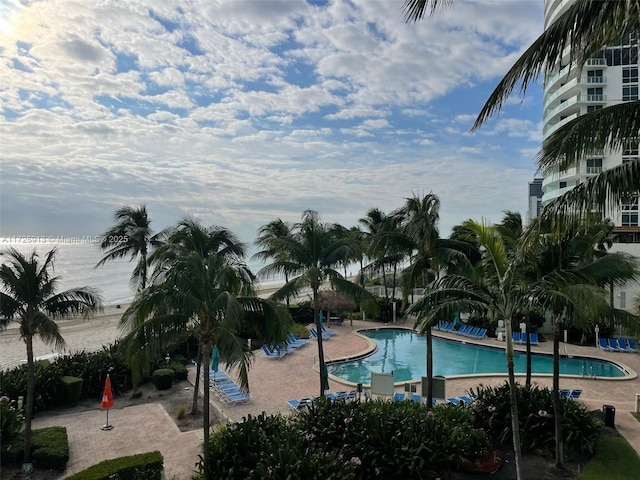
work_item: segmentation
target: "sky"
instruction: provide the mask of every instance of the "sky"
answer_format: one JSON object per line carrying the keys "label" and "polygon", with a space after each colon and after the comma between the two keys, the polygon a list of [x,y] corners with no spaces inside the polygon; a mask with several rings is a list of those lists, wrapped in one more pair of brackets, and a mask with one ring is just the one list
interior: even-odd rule
{"label": "sky", "polygon": [[520,211],[526,217],[528,185],[536,173],[535,156],[541,145],[541,85],[510,99],[501,113],[472,134],[469,130],[486,99],[506,71],[543,29],[543,0],[456,0],[452,7],[416,23],[405,23],[400,0],[146,0],[1,0],[0,11],[0,236],[91,236],[110,228],[114,211],[120,206],[146,204],[156,232],[189,215],[208,225],[226,226],[246,242],[254,241],[259,227],[278,218],[295,223],[306,209],[318,210],[324,220],[352,227],[373,207],[389,213],[414,194],[434,193],[441,199],[440,226],[442,236],[468,218],[499,221],[506,210]]}

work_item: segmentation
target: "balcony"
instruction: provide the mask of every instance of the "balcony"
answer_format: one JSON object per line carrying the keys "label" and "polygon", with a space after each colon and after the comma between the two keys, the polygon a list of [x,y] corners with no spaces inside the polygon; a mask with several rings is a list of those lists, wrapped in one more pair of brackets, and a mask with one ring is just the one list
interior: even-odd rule
{"label": "balcony", "polygon": [[607,100],[607,96],[602,94],[595,94],[591,95],[586,95],[586,101],[589,102],[604,102]]}
{"label": "balcony", "polygon": [[565,125],[579,116],[581,114],[577,112],[573,114],[568,116],[556,123],[552,124],[545,125],[543,129],[543,138],[545,139],[554,132],[561,127]]}
{"label": "balcony", "polygon": [[585,65],[588,66],[607,66],[606,59],[604,58],[591,58],[587,60]]}
{"label": "balcony", "polygon": [[592,84],[606,84],[608,79],[604,76],[590,76],[592,77],[586,76],[588,77],[583,77],[585,83]]}
{"label": "balcony", "polygon": [[546,123],[551,118],[559,113],[567,111],[571,106],[575,105],[581,101],[581,96],[579,94],[563,102],[543,115],[543,122]]}

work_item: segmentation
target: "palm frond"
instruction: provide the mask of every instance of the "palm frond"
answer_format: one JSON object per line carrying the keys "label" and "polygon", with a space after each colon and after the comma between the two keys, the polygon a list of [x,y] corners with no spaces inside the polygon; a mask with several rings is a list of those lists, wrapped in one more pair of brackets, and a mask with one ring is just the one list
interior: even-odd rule
{"label": "palm frond", "polygon": [[415,22],[423,18],[428,10],[430,15],[432,15],[439,9],[443,9],[453,4],[453,0],[405,0],[403,7],[404,16],[406,22]]}
{"label": "palm frond", "polygon": [[544,206],[540,216],[542,221],[548,221],[555,217],[561,217],[565,216],[569,219],[571,215],[591,212],[596,207],[604,212],[614,210],[637,194],[640,189],[640,160],[633,160],[608,169],[576,186],[560,197],[556,198],[550,203]]}
{"label": "palm frond", "polygon": [[550,71],[560,63],[565,47],[570,46],[572,58],[569,63],[575,64],[575,68],[581,68],[588,58],[607,45],[619,40],[624,34],[640,31],[640,3],[636,0],[604,0],[600,1],[582,0],[575,0],[564,13],[549,26],[519,58],[496,87],[481,110],[471,130],[479,128],[487,119],[499,111],[516,86],[520,83],[520,93],[524,94],[530,84],[538,78],[543,71]]}

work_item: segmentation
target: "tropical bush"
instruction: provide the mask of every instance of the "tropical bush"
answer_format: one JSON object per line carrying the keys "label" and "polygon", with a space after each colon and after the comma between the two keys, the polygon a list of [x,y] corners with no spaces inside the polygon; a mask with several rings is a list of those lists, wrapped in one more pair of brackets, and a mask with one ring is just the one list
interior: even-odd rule
{"label": "tropical bush", "polygon": [[65,396],[65,402],[70,405],[74,405],[78,403],[81,397],[82,392],[83,380],[82,378],[70,376],[63,376],[60,380],[64,388]]}
{"label": "tropical bush", "polygon": [[308,338],[310,337],[310,333],[308,329],[303,325],[298,323],[294,323],[291,330],[293,334],[300,338]]}
{"label": "tropical bush", "polygon": [[[522,451],[546,456],[555,454],[555,439],[552,391],[546,388],[533,387],[529,388],[519,387],[518,392],[518,405]],[[507,383],[496,387],[481,386],[475,391],[470,392],[477,397],[470,409],[474,415],[476,426],[485,428],[492,441],[507,443],[511,437],[511,423],[509,387]],[[565,454],[570,458],[594,453],[601,430],[601,425],[583,405],[570,399],[561,399],[562,415],[562,425]]]}
{"label": "tropical bush", "polygon": [[166,368],[172,370],[174,374],[173,379],[177,381],[187,380],[188,376],[188,370],[184,364],[177,362],[173,360],[168,364]]}
{"label": "tropical bush", "polygon": [[15,401],[10,401],[9,397],[2,397],[0,400],[0,458],[4,458],[8,451],[13,447],[9,447],[16,439],[21,438],[20,434],[23,428],[24,422],[24,416],[21,410],[18,409]]}
{"label": "tropical bush", "polygon": [[[69,460],[69,449],[67,433],[65,427],[58,426],[32,430],[32,449],[31,447],[33,465],[38,468],[59,471],[64,470]],[[23,456],[23,449],[24,443],[22,433],[21,433],[9,443],[7,449],[2,451],[2,465],[18,465],[22,462]]]}
{"label": "tropical bush", "polygon": [[466,461],[480,457],[488,450],[488,442],[482,429],[473,427],[471,410],[446,407],[430,411],[415,402],[333,402],[318,400],[312,409],[292,417],[261,415],[257,417],[249,416],[239,423],[218,427],[212,435],[209,446],[212,463],[211,478],[235,479],[246,478],[434,478],[446,475]]}
{"label": "tropical bush", "polygon": [[168,368],[163,368],[154,371],[152,376],[155,387],[159,390],[167,390],[171,388],[173,382],[174,376],[174,371]]}

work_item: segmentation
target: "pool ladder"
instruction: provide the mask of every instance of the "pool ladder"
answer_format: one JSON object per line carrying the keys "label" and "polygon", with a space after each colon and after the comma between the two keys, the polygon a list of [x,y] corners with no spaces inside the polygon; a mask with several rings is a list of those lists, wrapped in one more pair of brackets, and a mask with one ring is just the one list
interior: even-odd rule
{"label": "pool ladder", "polygon": [[[595,381],[596,377],[596,376],[593,371],[593,365],[591,364],[589,364],[588,372],[588,376],[594,379]],[[581,367],[581,376],[584,377],[585,377],[585,363],[583,363]]]}

